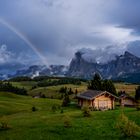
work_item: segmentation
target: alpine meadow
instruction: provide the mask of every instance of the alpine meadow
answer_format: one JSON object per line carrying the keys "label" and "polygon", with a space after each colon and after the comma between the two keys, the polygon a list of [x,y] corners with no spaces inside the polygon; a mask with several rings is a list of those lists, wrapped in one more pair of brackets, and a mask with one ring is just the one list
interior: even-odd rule
{"label": "alpine meadow", "polygon": [[0,140],[84,140],[140,140],[140,25],[140,16],[139,12],[140,0],[107,0],[76,0],[12,0],[0,0]]}

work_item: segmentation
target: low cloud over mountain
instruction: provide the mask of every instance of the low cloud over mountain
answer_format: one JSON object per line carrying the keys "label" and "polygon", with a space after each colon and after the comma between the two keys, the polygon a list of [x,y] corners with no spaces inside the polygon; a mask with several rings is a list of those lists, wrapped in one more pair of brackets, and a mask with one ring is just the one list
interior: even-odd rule
{"label": "low cloud over mountain", "polygon": [[[99,61],[91,61],[91,59],[90,60],[89,55],[92,59],[93,58],[91,54],[92,54],[91,50],[88,57],[88,55],[87,51],[86,54],[86,55],[82,52],[79,51],[75,53],[75,56],[73,60],[71,61],[68,73],[69,76],[76,77],[90,78],[92,77],[94,73],[100,73],[103,78],[112,79],[117,78],[124,75],[125,74],[130,74],[139,73],[140,69],[140,58],[138,57],[137,57],[129,52],[126,51],[123,55],[117,56],[113,59],[107,60],[109,61],[105,63],[99,62],[101,63],[96,63]],[[94,57],[94,54],[93,55]]]}

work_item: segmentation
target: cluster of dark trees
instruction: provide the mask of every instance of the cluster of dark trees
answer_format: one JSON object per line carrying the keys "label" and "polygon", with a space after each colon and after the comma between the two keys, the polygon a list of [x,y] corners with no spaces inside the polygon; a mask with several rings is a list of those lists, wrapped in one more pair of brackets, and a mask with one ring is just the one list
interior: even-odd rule
{"label": "cluster of dark trees", "polygon": [[80,85],[81,83],[82,82],[77,79],[71,79],[67,78],[69,79],[66,78],[64,79],[63,79],[49,80],[51,79],[47,80],[41,81],[37,83],[37,86],[41,87],[52,86],[60,85],[69,84]]}
{"label": "cluster of dark trees", "polygon": [[54,79],[61,80],[70,80],[68,81],[74,80],[82,82],[86,82],[88,80],[79,78],[66,77],[62,77],[48,76],[36,76],[38,77],[34,77],[32,80],[37,82],[47,80],[51,79],[49,80],[56,80]]}
{"label": "cluster of dark trees", "polygon": [[15,82],[28,81],[32,81],[32,79],[30,77],[26,76],[18,76],[20,77],[15,77],[8,80],[8,81]]}
{"label": "cluster of dark trees", "polygon": [[110,80],[102,80],[101,76],[97,73],[96,73],[91,81],[88,82],[88,89],[95,90],[107,91],[115,95],[117,95],[116,89],[112,81]]}
{"label": "cluster of dark trees", "polygon": [[68,106],[70,102],[69,94],[70,95],[75,94],[76,95],[78,93],[77,88],[74,92],[72,89],[73,88],[61,87],[59,91],[60,94],[61,92],[61,98],[63,99],[62,106]]}
{"label": "cluster of dark trees", "polygon": [[61,87],[59,91],[59,93],[62,93],[62,95],[66,93],[69,95],[75,94],[76,96],[78,92],[78,90],[76,88],[74,92],[72,89],[73,88],[68,88],[65,86],[66,87]]}
{"label": "cluster of dark trees", "polygon": [[63,99],[62,106],[65,107],[69,105],[70,101],[70,99],[68,93],[65,93]]}
{"label": "cluster of dark trees", "polygon": [[29,77],[25,76],[22,76],[18,77],[12,78],[9,80],[8,81],[16,82],[27,81],[34,81],[38,83],[34,86],[33,85],[33,89],[37,87],[41,87],[54,86],[58,85],[69,84],[79,85],[82,83],[80,82],[85,82],[86,80],[74,78],[64,77],[57,77],[41,76],[35,77],[32,79]]}
{"label": "cluster of dark trees", "polygon": [[62,77],[48,76],[38,76],[33,78],[26,76],[18,76],[13,78],[12,78],[7,81],[11,81],[15,82],[26,81],[34,81],[39,82],[37,81],[42,81],[50,79],[64,79],[65,81],[65,79],[69,80],[73,80],[74,79],[78,80],[82,82],[86,82],[88,80],[79,78],[66,77]]}
{"label": "cluster of dark trees", "polygon": [[14,87],[11,83],[7,82],[6,83],[4,82],[0,82],[0,91],[12,92],[13,93],[21,95],[27,95],[27,90],[23,88]]}
{"label": "cluster of dark trees", "polygon": [[[18,76],[13,78],[12,78],[7,81],[17,82],[28,81],[36,81],[36,82],[50,79],[51,78],[47,76],[38,76],[33,78],[26,76]],[[51,77],[52,80],[54,78],[52,77]]]}

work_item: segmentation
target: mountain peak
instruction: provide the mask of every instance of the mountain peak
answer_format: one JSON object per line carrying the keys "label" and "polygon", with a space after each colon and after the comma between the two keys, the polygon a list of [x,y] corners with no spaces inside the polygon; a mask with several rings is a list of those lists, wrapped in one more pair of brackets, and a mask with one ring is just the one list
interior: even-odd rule
{"label": "mountain peak", "polygon": [[124,56],[126,58],[136,59],[140,59],[140,58],[131,53],[127,51],[125,51]]}
{"label": "mountain peak", "polygon": [[77,58],[81,58],[82,54],[82,53],[78,51],[78,52],[75,53],[75,55]]}
{"label": "mountain peak", "polygon": [[124,56],[134,56],[135,57],[133,54],[127,51],[125,51]]}

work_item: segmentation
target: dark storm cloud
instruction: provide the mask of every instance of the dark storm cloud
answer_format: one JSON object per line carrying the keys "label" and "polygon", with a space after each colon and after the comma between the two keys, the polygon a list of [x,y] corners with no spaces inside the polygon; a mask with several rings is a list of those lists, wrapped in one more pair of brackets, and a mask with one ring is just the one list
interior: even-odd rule
{"label": "dark storm cloud", "polygon": [[[111,45],[111,50],[119,52],[127,49],[126,42],[130,42],[132,41],[139,40],[140,20],[139,12],[140,2],[139,0],[108,0],[106,3],[106,0],[93,0],[95,1],[87,0],[50,0],[11,0],[13,1],[5,0],[0,0],[0,18],[3,18],[15,27],[29,39],[47,59],[48,63],[67,63],[71,58],[76,50],[83,48],[98,49],[96,50],[104,49],[108,50],[107,46]],[[0,24],[0,44],[8,44],[7,47],[12,46],[12,50],[10,47],[9,49],[17,54],[18,57],[19,52],[26,53],[27,49],[29,51],[29,55],[33,55],[34,57],[34,52],[31,52],[31,49],[27,47],[27,44],[18,37],[18,36],[11,32]]]}
{"label": "dark storm cloud", "polygon": [[135,29],[136,31],[139,30],[140,30],[140,14],[139,16],[140,8],[139,10],[140,6],[140,1],[138,0],[118,0],[118,4],[114,9],[114,11],[112,15],[111,20],[115,20],[113,21],[117,22],[124,27],[131,28]]}

